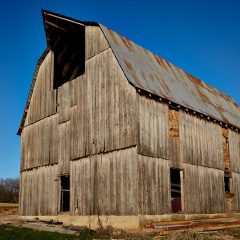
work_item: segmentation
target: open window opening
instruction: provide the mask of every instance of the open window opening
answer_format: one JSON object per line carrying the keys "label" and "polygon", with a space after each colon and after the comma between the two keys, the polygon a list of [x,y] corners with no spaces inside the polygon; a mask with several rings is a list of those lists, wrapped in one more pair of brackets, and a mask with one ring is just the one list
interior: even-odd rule
{"label": "open window opening", "polygon": [[61,176],[61,203],[60,208],[61,212],[71,211],[70,210],[70,179],[69,175],[65,175],[67,176]]}
{"label": "open window opening", "polygon": [[171,209],[174,213],[182,211],[181,191],[181,171],[180,169],[176,169],[172,168],[170,169],[170,173],[171,191]]}
{"label": "open window opening", "polygon": [[55,89],[68,81],[72,80],[85,73],[85,26],[81,24],[74,23],[54,16],[46,13],[44,16],[44,21],[47,38],[48,47],[54,52],[54,84],[53,88]]}

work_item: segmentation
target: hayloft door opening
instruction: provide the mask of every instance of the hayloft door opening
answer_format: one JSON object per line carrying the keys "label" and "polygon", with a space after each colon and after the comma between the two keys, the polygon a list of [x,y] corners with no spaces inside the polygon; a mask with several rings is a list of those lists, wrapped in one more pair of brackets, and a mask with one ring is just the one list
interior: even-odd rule
{"label": "hayloft door opening", "polygon": [[61,200],[60,211],[62,212],[66,212],[70,211],[70,179],[69,175],[64,175],[66,176],[61,176]]}
{"label": "hayloft door opening", "polygon": [[175,213],[182,211],[182,206],[181,185],[181,171],[180,169],[176,169],[172,168],[170,169],[170,173],[171,191],[171,211]]}
{"label": "hayloft door opening", "polygon": [[75,24],[71,21],[66,21],[61,18],[56,17],[51,14],[44,14],[44,22],[46,31],[48,48],[50,48],[54,53],[54,81],[53,88],[56,89],[65,83],[74,79],[81,75],[85,73],[85,26],[82,24]]}

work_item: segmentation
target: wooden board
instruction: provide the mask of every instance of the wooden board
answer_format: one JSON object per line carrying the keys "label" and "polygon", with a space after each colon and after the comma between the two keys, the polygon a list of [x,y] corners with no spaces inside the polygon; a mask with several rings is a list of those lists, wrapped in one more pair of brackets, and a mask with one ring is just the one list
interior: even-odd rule
{"label": "wooden board", "polygon": [[71,123],[71,145],[71,159],[76,159],[93,154],[111,151],[116,149],[120,149],[136,145],[136,121],[133,120],[136,118],[136,99],[136,91],[126,80],[111,50],[109,49],[88,60],[86,63],[86,73],[75,86],[77,89],[77,106],[73,108]]}
{"label": "wooden board", "polygon": [[71,118],[71,93],[70,82],[67,82],[58,88],[58,92],[57,96],[59,109],[59,122],[60,124],[70,120]]}
{"label": "wooden board", "polygon": [[53,80],[54,68],[53,70],[54,62],[54,55],[52,51],[50,51],[45,58],[39,68],[36,81],[32,95],[27,115],[24,126],[27,126],[36,122],[44,118],[52,115],[56,113],[56,97],[57,91],[53,89]]}
{"label": "wooden board", "polygon": [[240,173],[240,134],[234,131],[230,130],[229,131],[229,143],[230,161],[230,168],[232,172]]}
{"label": "wooden board", "polygon": [[86,34],[85,45],[85,56],[86,60],[87,60],[100,53],[110,47],[100,28],[96,26],[86,26],[85,29]]}
{"label": "wooden board", "polygon": [[184,164],[183,190],[184,194],[184,207],[185,207],[184,211],[188,213],[220,213],[225,211],[225,203],[224,180],[224,171],[216,169],[200,166],[188,164]]}
{"label": "wooden board", "polygon": [[240,174],[236,173],[232,173],[232,191],[235,195],[233,199],[233,210],[234,210],[238,212],[240,211]]}
{"label": "wooden board", "polygon": [[160,103],[152,99],[142,96],[138,95],[139,123],[138,146],[138,153],[144,155],[153,157],[157,157],[165,159],[169,159],[169,147],[168,142],[169,144],[168,123],[168,106]]}
{"label": "wooden board", "polygon": [[70,163],[71,189],[71,213],[79,215],[134,215],[138,213],[138,195],[137,193],[138,181],[137,160],[136,147],[134,147],[102,154],[97,154],[92,156],[79,159]]}
{"label": "wooden board", "polygon": [[21,179],[20,184],[21,192],[20,197],[19,214],[22,215],[36,216],[39,215],[57,215],[58,191],[58,181],[56,181],[57,177],[58,169],[57,165],[53,165],[51,166],[46,166],[37,168],[30,171],[26,171],[21,173]]}
{"label": "wooden board", "polygon": [[191,164],[204,166],[219,169],[224,169],[223,155],[222,136],[222,130],[220,126],[216,124],[205,119],[201,119],[187,113],[180,111],[180,150],[181,158],[183,162]]}
{"label": "wooden board", "polygon": [[157,214],[170,213],[171,209],[170,202],[170,161],[158,158],[154,158],[138,154],[138,189],[139,213],[144,215],[145,214],[150,214],[148,215]]}
{"label": "wooden board", "polygon": [[58,173],[61,175],[65,174],[69,174],[70,168],[70,143],[71,145],[70,136],[70,121],[68,121],[61,124],[59,124],[58,131],[59,142],[58,159]]}
{"label": "wooden board", "polygon": [[52,164],[58,163],[58,135],[57,137],[58,129],[58,115],[54,115],[49,117],[48,117],[41,120],[24,128],[22,134],[21,166],[21,171],[32,168]]}

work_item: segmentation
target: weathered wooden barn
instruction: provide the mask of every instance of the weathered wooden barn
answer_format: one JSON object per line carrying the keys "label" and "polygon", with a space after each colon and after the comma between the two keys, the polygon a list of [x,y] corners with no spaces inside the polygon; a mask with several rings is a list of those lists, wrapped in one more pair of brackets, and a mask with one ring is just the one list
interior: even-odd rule
{"label": "weathered wooden barn", "polygon": [[37,64],[20,127],[18,133],[21,137],[21,165],[20,216],[68,216],[75,217],[80,225],[91,218],[105,216],[109,224],[132,221],[159,216],[171,216],[175,215],[227,213],[240,211],[240,108],[233,99],[156,55],[98,23],[92,22],[83,22],[43,10],[43,19],[46,35],[47,47]]}

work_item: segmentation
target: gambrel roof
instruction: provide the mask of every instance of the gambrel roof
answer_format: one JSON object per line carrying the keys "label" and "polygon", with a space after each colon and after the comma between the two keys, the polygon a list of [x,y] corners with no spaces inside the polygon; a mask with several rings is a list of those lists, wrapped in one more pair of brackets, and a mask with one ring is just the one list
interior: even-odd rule
{"label": "gambrel roof", "polygon": [[[85,26],[99,26],[104,34],[128,81],[135,87],[172,102],[182,107],[190,109],[231,126],[240,129],[240,108],[236,102],[230,97],[188,73],[182,70],[171,63],[116,33],[104,26],[95,22],[84,22],[43,10],[43,19],[47,38],[48,46],[49,47],[50,41],[48,33],[48,23],[45,16],[49,16],[66,21]],[[20,134],[24,124],[34,84],[32,84],[31,90],[28,99],[21,124],[18,133]]]}

